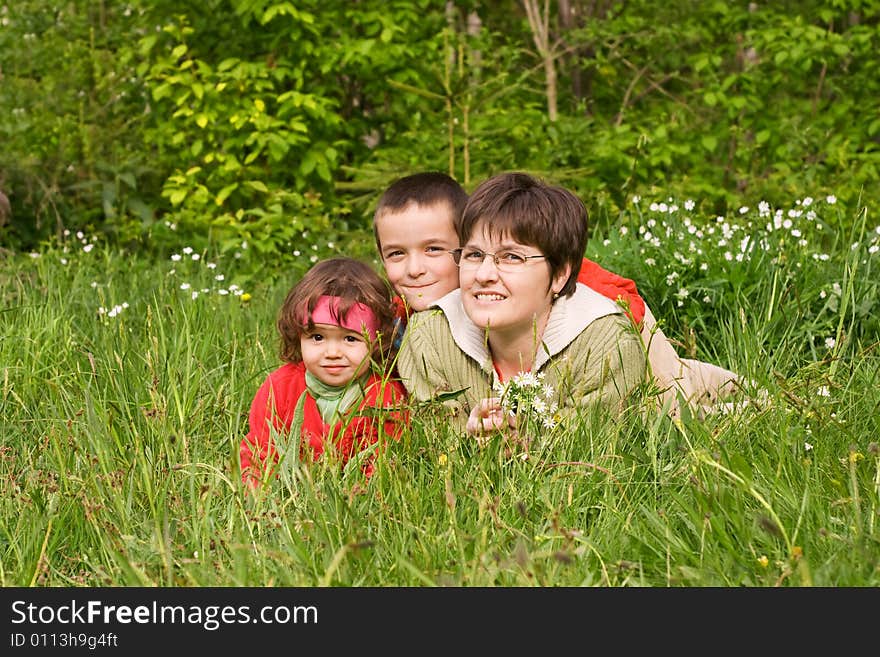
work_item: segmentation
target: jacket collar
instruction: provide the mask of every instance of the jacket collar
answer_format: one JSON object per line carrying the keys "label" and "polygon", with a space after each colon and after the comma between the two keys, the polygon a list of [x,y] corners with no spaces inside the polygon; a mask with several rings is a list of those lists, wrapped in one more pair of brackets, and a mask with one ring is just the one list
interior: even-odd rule
{"label": "jacket collar", "polygon": [[[583,284],[578,283],[574,294],[569,297],[561,297],[554,302],[543,336],[542,347],[538,349],[532,371],[538,371],[547,361],[565,348],[590,324],[597,319],[612,314],[623,313],[623,309],[614,302]],[[462,351],[477,362],[486,373],[494,372],[486,331],[472,322],[463,309],[460,289],[455,289],[431,305],[442,310],[449,324],[453,339]]]}

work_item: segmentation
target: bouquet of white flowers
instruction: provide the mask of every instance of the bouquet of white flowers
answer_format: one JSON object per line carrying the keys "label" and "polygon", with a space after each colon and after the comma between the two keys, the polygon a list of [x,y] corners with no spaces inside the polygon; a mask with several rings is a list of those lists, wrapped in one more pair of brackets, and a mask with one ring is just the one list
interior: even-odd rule
{"label": "bouquet of white flowers", "polygon": [[[548,431],[556,427],[558,423],[557,413],[558,405],[553,399],[555,392],[553,386],[544,382],[545,373],[520,372],[504,383],[496,382],[494,390],[501,400],[502,409],[516,417],[516,426],[520,439],[527,446],[534,437],[542,436],[546,437]],[[523,458],[527,458],[526,452]]]}

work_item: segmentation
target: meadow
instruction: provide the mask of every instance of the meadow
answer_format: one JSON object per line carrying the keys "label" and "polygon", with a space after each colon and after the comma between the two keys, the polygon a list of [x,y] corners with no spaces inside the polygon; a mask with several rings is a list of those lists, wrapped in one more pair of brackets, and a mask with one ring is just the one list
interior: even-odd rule
{"label": "meadow", "polygon": [[867,207],[844,208],[832,197],[804,197],[778,208],[763,203],[718,217],[690,199],[634,199],[590,241],[587,256],[632,279],[683,352],[736,370],[755,382],[740,404],[704,418],[686,416],[677,422],[651,410],[653,392],[648,384],[619,422],[586,409],[577,427],[545,434],[525,459],[507,453],[499,438],[482,446],[450,429],[438,408],[414,409],[411,430],[381,453],[374,476],[365,482],[356,462],[341,470],[327,460],[300,468],[295,479],[249,496],[240,483],[238,452],[252,396],[268,372],[279,365],[274,320],[283,295],[311,261],[337,252],[334,243],[303,244],[274,275],[256,274],[247,245],[223,257],[182,244],[172,253],[126,251],[79,232],[29,253],[0,254],[0,578],[1,586],[434,586],[863,587],[880,585],[880,300],[880,229]]}

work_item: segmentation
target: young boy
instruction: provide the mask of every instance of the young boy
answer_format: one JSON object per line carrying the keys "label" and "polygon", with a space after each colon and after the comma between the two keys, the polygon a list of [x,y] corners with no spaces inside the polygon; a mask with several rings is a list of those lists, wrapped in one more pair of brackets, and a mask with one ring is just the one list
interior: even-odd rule
{"label": "young boy", "polygon": [[[388,279],[397,294],[398,318],[404,326],[410,313],[428,309],[436,301],[459,286],[458,268],[449,252],[459,246],[458,226],[468,195],[452,177],[439,172],[426,172],[403,177],[391,184],[380,197],[374,216],[374,234],[381,259]],[[619,276],[584,258],[577,281],[613,300],[623,302],[632,321],[639,330],[648,352],[649,369],[661,392],[657,400],[673,418],[680,417],[679,394],[698,412],[709,412],[715,402],[735,392],[741,385],[740,378],[733,372],[706,362],[680,358],[640,296],[633,281]]]}

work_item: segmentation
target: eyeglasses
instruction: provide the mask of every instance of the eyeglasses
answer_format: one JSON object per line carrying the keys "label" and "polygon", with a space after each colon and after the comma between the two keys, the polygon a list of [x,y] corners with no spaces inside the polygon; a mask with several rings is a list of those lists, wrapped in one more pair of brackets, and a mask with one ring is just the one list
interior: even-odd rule
{"label": "eyeglasses", "polygon": [[532,259],[546,258],[546,255],[524,255],[510,251],[498,253],[491,253],[472,248],[457,248],[449,252],[460,269],[471,270],[479,268],[485,260],[486,257],[490,257],[499,271],[512,272],[520,270]]}

